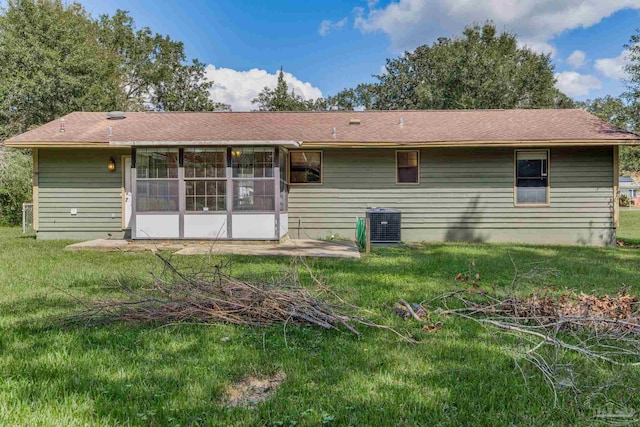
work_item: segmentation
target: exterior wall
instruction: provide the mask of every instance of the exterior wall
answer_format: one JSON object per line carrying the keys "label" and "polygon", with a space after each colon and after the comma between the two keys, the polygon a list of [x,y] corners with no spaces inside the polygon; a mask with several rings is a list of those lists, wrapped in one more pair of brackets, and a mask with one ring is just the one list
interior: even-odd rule
{"label": "exterior wall", "polygon": [[324,149],[323,185],[290,186],[289,201],[289,232],[292,238],[355,237],[356,217],[363,216],[368,207],[394,208],[402,211],[402,240],[407,241],[446,241],[513,242],[583,245],[611,245],[615,243],[614,212],[614,180],[613,147],[590,147],[586,148],[551,148],[549,166],[550,206],[532,207],[514,206],[514,148],[440,148],[422,149],[420,155],[420,184],[396,184],[395,149]]}
{"label": "exterior wall", "polygon": [[[110,234],[115,237],[122,237],[122,175],[121,156],[129,153],[129,150],[117,149],[69,149],[39,148],[38,153],[38,192],[37,196],[38,224],[37,235],[39,239],[84,239],[106,237]],[[116,169],[113,173],[106,169],[111,157],[116,162]],[[71,209],[77,209],[77,215],[71,215]]]}

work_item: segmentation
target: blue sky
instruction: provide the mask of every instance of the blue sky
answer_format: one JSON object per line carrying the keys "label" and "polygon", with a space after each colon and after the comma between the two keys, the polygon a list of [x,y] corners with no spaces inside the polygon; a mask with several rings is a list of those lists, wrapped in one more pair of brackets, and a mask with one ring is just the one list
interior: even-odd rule
{"label": "blue sky", "polygon": [[149,26],[154,31],[184,42],[187,54],[211,65],[209,75],[219,84],[213,96],[240,109],[250,108],[250,100],[262,87],[275,83],[275,71],[283,64],[290,84],[306,97],[325,96],[372,79],[371,74],[380,73],[386,58],[396,56],[404,50],[434,41],[438,36],[458,35],[465,25],[490,19],[500,28],[517,33],[520,41],[540,51],[552,52],[560,88],[576,99],[591,98],[607,94],[618,95],[623,89],[621,68],[624,63],[623,47],[640,21],[640,0],[512,0],[388,0],[384,1],[346,0],[305,1],[295,0],[181,0],[81,0],[87,10],[96,16],[103,13],[113,14],[118,7],[130,11],[138,26]]}

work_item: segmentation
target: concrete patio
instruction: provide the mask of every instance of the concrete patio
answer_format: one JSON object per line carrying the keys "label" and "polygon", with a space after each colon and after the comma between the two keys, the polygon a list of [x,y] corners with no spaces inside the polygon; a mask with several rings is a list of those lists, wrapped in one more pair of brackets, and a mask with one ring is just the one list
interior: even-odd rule
{"label": "concrete patio", "polygon": [[97,239],[68,245],[65,250],[89,250],[111,252],[130,252],[168,250],[175,251],[176,255],[228,254],[237,255],[322,257],[335,258],[349,258],[356,259],[360,258],[360,254],[356,246],[350,242],[344,242],[303,239],[289,239],[279,242],[243,241],[139,241],[112,239]]}

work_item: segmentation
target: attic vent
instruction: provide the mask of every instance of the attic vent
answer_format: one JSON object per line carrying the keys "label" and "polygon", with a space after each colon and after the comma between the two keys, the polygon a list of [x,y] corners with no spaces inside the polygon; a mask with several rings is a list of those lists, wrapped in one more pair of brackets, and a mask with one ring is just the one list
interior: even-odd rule
{"label": "attic vent", "polygon": [[112,111],[107,113],[107,119],[110,120],[119,120],[127,118],[125,112],[119,111]]}
{"label": "attic vent", "polygon": [[361,123],[360,119],[354,118],[353,118],[349,120],[349,125],[359,125]]}

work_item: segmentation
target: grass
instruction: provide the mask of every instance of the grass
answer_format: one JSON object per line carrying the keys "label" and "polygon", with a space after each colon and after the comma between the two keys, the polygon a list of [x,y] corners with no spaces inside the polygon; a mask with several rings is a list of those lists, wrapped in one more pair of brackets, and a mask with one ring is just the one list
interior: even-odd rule
{"label": "grass", "polygon": [[635,209],[621,208],[620,213],[620,227],[617,234],[619,239],[631,244],[640,244],[640,209]]}
{"label": "grass", "polygon": [[[115,280],[144,284],[149,278],[148,271],[158,266],[152,254],[128,253],[64,252],[64,241],[39,241],[22,236],[17,228],[0,229],[0,425],[323,425],[582,425],[594,423],[599,407],[567,392],[561,393],[558,408],[553,408],[553,394],[536,370],[525,365],[526,381],[505,349],[499,346],[486,331],[469,321],[449,319],[438,333],[422,333],[417,322],[401,320],[392,313],[396,300],[421,301],[460,286],[453,276],[468,269],[473,258],[483,286],[510,287],[513,275],[512,258],[522,271],[536,264],[561,271],[559,276],[522,283],[518,291],[524,294],[545,285],[611,294],[626,284],[636,293],[640,250],[624,248],[541,247],[521,245],[444,244],[397,248],[378,248],[361,260],[322,259],[314,262],[314,268],[322,272],[324,280],[348,300],[382,314],[394,327],[407,330],[423,341],[416,346],[401,342],[385,331],[365,330],[361,340],[342,332],[288,327],[285,335],[281,327],[258,329],[226,325],[198,326],[113,325],[87,328],[58,326],[42,319],[71,313],[81,308],[69,294],[86,299],[108,294]],[[242,377],[272,374],[282,370],[288,377],[272,398],[253,409],[226,408],[219,400],[225,388]],[[640,395],[634,391],[640,378],[638,369],[629,369],[621,386],[604,391],[598,400],[640,410]],[[232,264],[236,274],[270,276],[290,265],[285,258],[235,257]],[[574,366],[588,386],[612,373],[611,369],[599,370],[577,358]],[[202,262],[202,258],[185,256],[180,263]]]}

